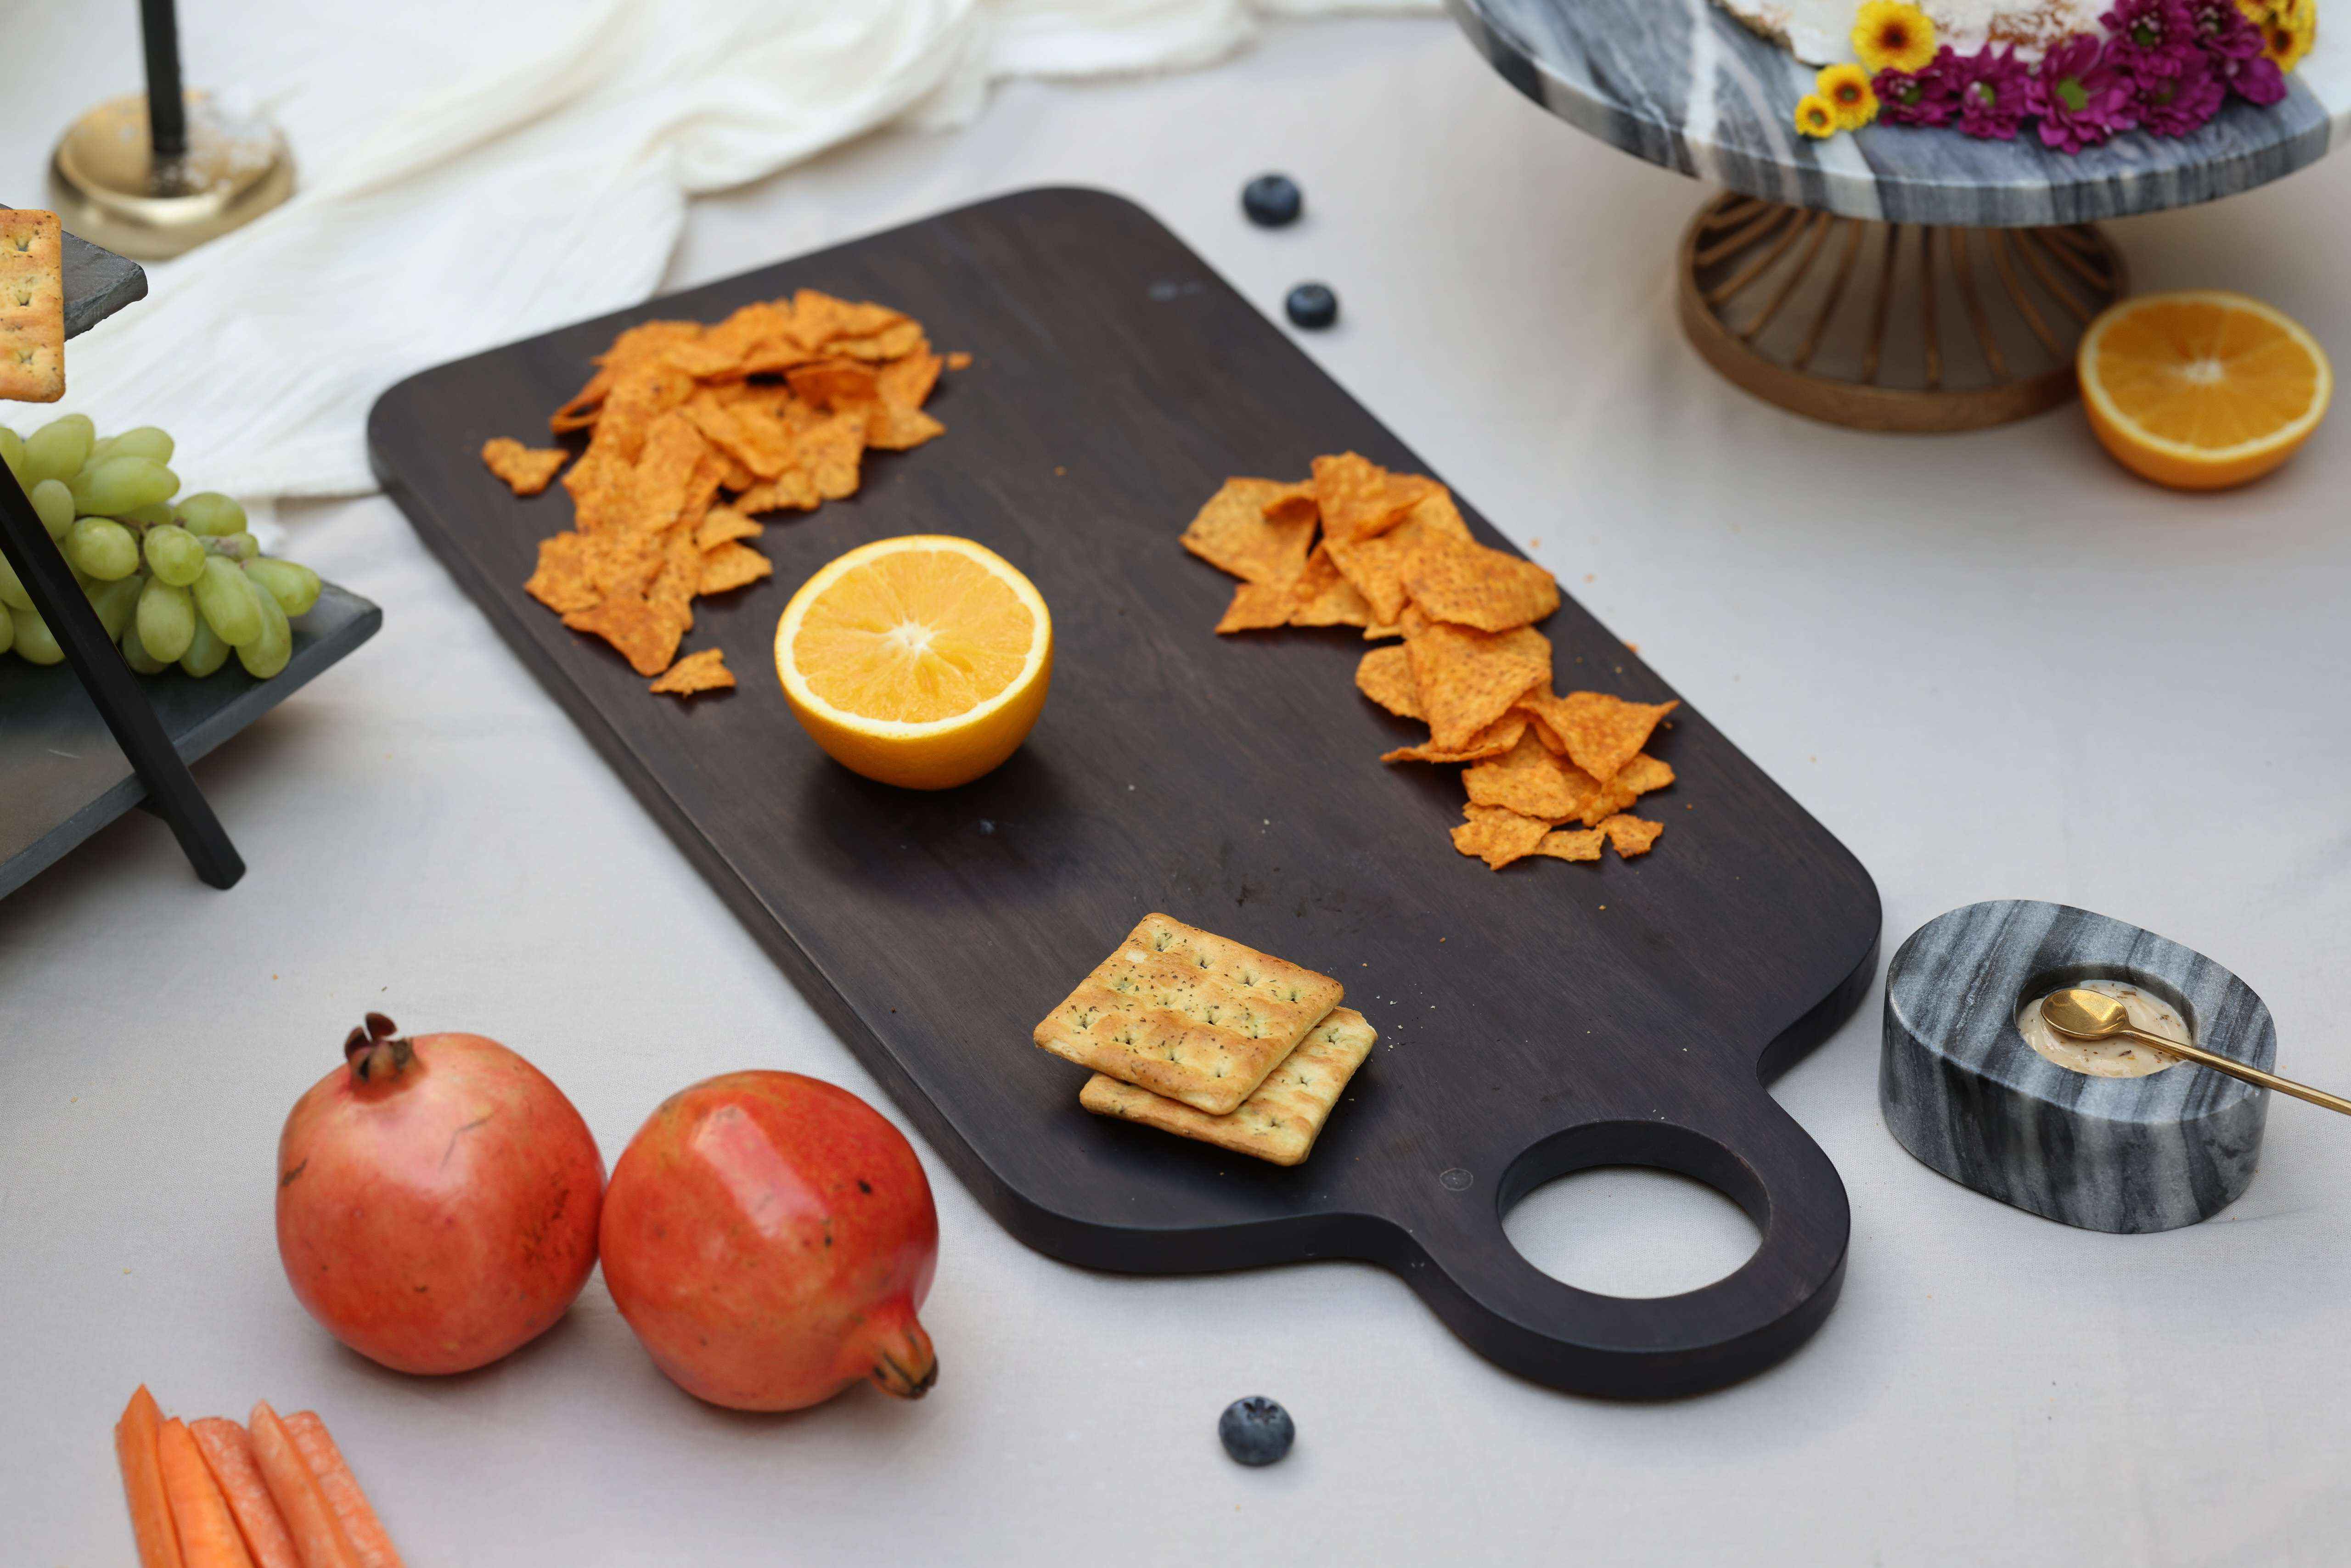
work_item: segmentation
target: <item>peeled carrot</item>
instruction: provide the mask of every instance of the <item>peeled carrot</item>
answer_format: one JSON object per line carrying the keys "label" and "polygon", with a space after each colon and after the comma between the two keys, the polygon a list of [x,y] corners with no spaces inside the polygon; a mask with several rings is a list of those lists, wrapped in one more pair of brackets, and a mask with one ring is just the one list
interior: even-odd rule
{"label": "peeled carrot", "polygon": [[301,1568],[359,1568],[359,1560],[286,1427],[266,1401],[256,1405],[247,1424],[256,1460],[270,1494],[296,1544]]}
{"label": "peeled carrot", "polygon": [[186,1568],[177,1540],[161,1465],[159,1437],[162,1424],[160,1409],[143,1383],[131,1397],[115,1428],[115,1445],[141,1568]]}
{"label": "peeled carrot", "polygon": [[180,1419],[167,1420],[160,1429],[158,1443],[160,1466],[185,1568],[254,1568],[225,1498],[212,1478],[191,1433]]}
{"label": "peeled carrot", "polygon": [[361,1568],[404,1568],[404,1564],[330,1434],[317,1413],[306,1410],[286,1416],[283,1422],[358,1556]]}
{"label": "peeled carrot", "polygon": [[191,1431],[211,1475],[224,1495],[255,1568],[301,1568],[300,1559],[260,1471],[249,1436],[239,1423],[221,1417],[204,1417],[192,1424]]}

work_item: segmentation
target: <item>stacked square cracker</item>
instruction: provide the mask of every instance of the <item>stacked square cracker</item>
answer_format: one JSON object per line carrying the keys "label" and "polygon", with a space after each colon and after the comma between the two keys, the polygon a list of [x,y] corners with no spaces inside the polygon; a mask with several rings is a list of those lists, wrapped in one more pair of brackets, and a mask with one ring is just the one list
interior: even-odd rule
{"label": "stacked square cracker", "polygon": [[1303,1162],[1350,1079],[1366,1058],[1378,1035],[1358,1011],[1339,1006],[1344,989],[1336,980],[1155,913],[1147,915],[1033,1032],[1035,1044],[1095,1071],[1080,1094],[1081,1106],[1283,1166]]}
{"label": "stacked square cracker", "polygon": [[1311,479],[1296,483],[1232,477],[1197,514],[1181,538],[1187,549],[1241,580],[1217,632],[1224,633],[1283,627],[1362,626],[1366,640],[1402,637],[1402,645],[1371,650],[1357,669],[1358,690],[1393,713],[1428,724],[1428,742],[1387,752],[1383,760],[1467,765],[1465,822],[1451,831],[1456,849],[1499,869],[1528,855],[1595,862],[1605,842],[1625,858],[1647,852],[1663,826],[1625,813],[1640,795],[1673,783],[1672,768],[1642,749],[1674,703],[1642,704],[1587,690],[1554,695],[1551,643],[1533,626],[1560,604],[1555,580],[1538,564],[1476,543],[1445,486],[1424,476],[1393,474],[1351,453],[1314,459]]}
{"label": "stacked square cracker", "polygon": [[0,400],[53,403],[64,395],[64,301],[60,223],[56,214],[0,208]]}

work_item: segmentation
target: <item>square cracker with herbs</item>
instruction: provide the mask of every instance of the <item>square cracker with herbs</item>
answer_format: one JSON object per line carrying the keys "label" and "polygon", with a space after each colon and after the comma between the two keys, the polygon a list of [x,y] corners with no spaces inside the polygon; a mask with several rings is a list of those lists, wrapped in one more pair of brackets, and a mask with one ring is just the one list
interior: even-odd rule
{"label": "square cracker with herbs", "polygon": [[42,402],[58,402],[65,392],[64,326],[61,229],[58,218],[52,213],[0,209],[0,400]]}
{"label": "square cracker with herbs", "polygon": [[1155,913],[1147,915],[1119,945],[1032,1032],[1036,1045],[1097,1071],[1216,1116],[1231,1113],[1343,997],[1343,987],[1336,980]]}
{"label": "square cracker with herbs", "polygon": [[1336,1006],[1230,1114],[1217,1116],[1097,1072],[1081,1089],[1081,1106],[1095,1113],[1128,1120],[1286,1166],[1303,1163],[1349,1082],[1376,1042],[1378,1033],[1358,1011]]}

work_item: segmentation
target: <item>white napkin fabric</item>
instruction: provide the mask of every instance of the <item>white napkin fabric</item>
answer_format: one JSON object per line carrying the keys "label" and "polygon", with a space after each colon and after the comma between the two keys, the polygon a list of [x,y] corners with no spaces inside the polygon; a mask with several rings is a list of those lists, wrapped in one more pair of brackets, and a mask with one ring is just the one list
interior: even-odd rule
{"label": "white napkin fabric", "polygon": [[151,298],[72,345],[68,406],[92,414],[102,430],[157,423],[204,459],[205,486],[255,499],[357,494],[375,488],[364,455],[363,418],[375,395],[414,370],[642,300],[655,287],[679,235],[688,197],[754,181],[859,134],[902,120],[935,127],[967,122],[983,106],[988,83],[1010,76],[1068,76],[1196,68],[1245,47],[1269,16],[1435,9],[1436,0],[406,0],[400,5],[339,8],[330,26],[309,0],[259,0],[237,9],[209,7],[190,62],[192,78],[217,53],[288,131],[301,172],[298,193],[275,214],[152,272]]}

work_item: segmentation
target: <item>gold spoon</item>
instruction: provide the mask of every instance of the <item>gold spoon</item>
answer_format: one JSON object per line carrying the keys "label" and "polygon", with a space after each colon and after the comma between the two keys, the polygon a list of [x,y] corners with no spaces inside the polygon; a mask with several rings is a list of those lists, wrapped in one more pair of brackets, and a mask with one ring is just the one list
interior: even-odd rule
{"label": "gold spoon", "polygon": [[2058,1034],[2085,1041],[2100,1041],[2122,1036],[2264,1088],[2288,1094],[2343,1113],[2351,1114],[2351,1101],[2272,1074],[2195,1046],[2142,1031],[2131,1026],[2122,1002],[2087,988],[2069,988],[2053,993],[2042,1002],[2042,1018]]}

